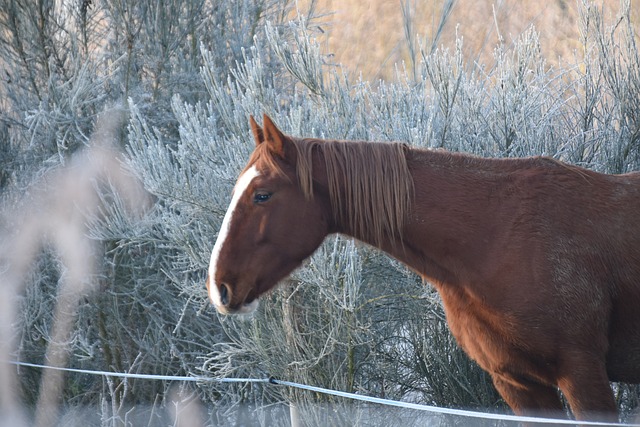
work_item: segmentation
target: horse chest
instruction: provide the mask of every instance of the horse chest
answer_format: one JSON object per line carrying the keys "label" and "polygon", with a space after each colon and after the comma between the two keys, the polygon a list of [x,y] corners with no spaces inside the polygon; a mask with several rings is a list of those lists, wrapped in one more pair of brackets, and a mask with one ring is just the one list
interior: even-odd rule
{"label": "horse chest", "polygon": [[[440,291],[445,308],[448,323],[453,335],[462,349],[484,369],[490,372],[497,373],[518,370],[525,365],[529,365],[531,361],[527,359],[526,352],[521,351],[523,344],[519,323],[505,314],[494,311],[483,302],[461,291],[444,291]],[[547,373],[541,373],[545,378]]]}

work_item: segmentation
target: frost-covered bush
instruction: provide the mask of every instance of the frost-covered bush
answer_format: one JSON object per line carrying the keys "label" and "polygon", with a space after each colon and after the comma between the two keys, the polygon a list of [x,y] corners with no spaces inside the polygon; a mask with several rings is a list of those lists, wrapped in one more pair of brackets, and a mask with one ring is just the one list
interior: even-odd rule
{"label": "frost-covered bush", "polygon": [[[54,363],[47,353],[48,349],[68,346],[70,366],[118,371],[184,374],[193,371],[201,354],[207,354],[211,338],[221,336],[220,328],[211,316],[200,322],[197,314],[184,311],[193,296],[184,294],[185,283],[200,287],[199,279],[190,279],[185,266],[179,266],[188,233],[181,234],[174,221],[159,221],[157,214],[179,217],[176,205],[168,206],[160,193],[154,194],[158,208],[149,209],[146,221],[136,221],[127,215],[123,195],[109,191],[115,185],[111,178],[77,175],[75,154],[94,144],[98,116],[106,109],[127,116],[104,137],[121,147],[128,146],[129,101],[136,106],[131,113],[154,129],[171,148],[179,139],[177,122],[171,106],[175,92],[191,104],[209,99],[200,71],[203,61],[200,48],[210,49],[208,72],[221,73],[231,64],[243,63],[243,49],[251,44],[254,36],[264,33],[264,21],[280,22],[291,10],[291,2],[260,0],[213,2],[202,0],[157,2],[117,0],[66,2],[1,0],[0,5],[0,50],[2,59],[0,117],[0,183],[3,199],[1,268],[3,290],[13,296],[2,301],[13,308],[2,312],[3,329],[14,323],[9,314],[19,314],[11,343],[16,344],[9,358],[7,334],[2,330],[0,379],[5,379],[13,369],[3,365],[7,359]],[[164,405],[169,382],[106,380],[78,375],[67,375],[64,389],[43,393],[46,376],[36,369],[20,367],[18,374],[23,390],[17,394],[27,407],[41,406],[43,394],[62,397],[65,405],[95,405],[102,408],[105,426],[125,419],[132,405],[144,404],[152,409]],[[54,333],[63,284],[72,271],[57,248],[41,230],[57,223],[52,203],[67,204],[70,212],[79,207],[77,230],[100,244],[97,258],[85,250],[85,264],[97,267],[85,279],[92,291],[73,295],[78,308],[67,314],[73,329],[59,341]],[[101,205],[89,208],[78,202],[82,196],[72,190],[56,200],[30,205],[28,201],[46,185],[56,186],[59,174],[92,186]],[[23,218],[31,218],[31,213],[14,206],[36,206],[43,227],[35,227],[34,248],[21,253],[14,231],[25,228]],[[15,269],[24,280],[18,302],[8,284]],[[6,396],[15,392],[11,382],[2,381],[0,412],[12,404]],[[14,256],[33,261],[28,269],[13,265]],[[55,196],[62,194],[55,188],[45,191]],[[199,298],[197,305],[204,309],[207,305]],[[174,282],[165,273],[177,274]],[[152,179],[145,182],[152,191]]]}
{"label": "frost-covered bush", "polygon": [[[208,252],[228,202],[230,189],[254,145],[246,118],[267,112],[284,130],[292,135],[342,139],[399,140],[417,145],[492,156],[547,155],[602,171],[617,172],[638,169],[634,123],[626,110],[610,107],[617,104],[615,88],[606,80],[605,69],[634,79],[632,70],[638,67],[632,36],[621,29],[610,34],[595,11],[585,6],[582,24],[590,33],[583,41],[588,55],[578,64],[557,70],[546,68],[534,29],[522,35],[511,49],[497,45],[493,67],[481,68],[465,63],[460,45],[423,54],[420,71],[415,80],[399,68],[397,80],[376,84],[355,80],[338,68],[323,66],[323,58],[303,19],[284,25],[266,25],[266,38],[256,38],[254,46],[245,51],[246,60],[224,78],[210,71],[207,59],[202,75],[212,100],[207,104],[192,104],[176,99],[173,107],[183,136],[174,151],[162,151],[163,143],[134,119],[132,126],[144,130],[131,140],[131,157],[136,170],[162,177],[183,202],[208,194],[203,200],[188,202],[186,220],[191,224],[193,215],[207,217],[211,222],[200,221],[193,242],[203,242],[197,257],[187,253],[189,270],[205,272]],[[221,319],[226,339],[213,345],[203,367],[213,375],[234,376],[273,376],[339,389],[452,406],[504,409],[488,378],[454,344],[446,328],[438,299],[414,276],[371,250],[340,239],[331,239],[309,262],[266,300],[252,320]],[[294,403],[304,421],[313,424],[323,420],[314,408],[321,402],[343,405],[345,416],[365,420],[367,415],[348,404],[294,390],[260,389],[255,396],[243,395],[245,401],[284,401]],[[151,150],[172,155],[180,168],[161,173],[160,163],[151,166],[145,157]],[[620,58],[612,61],[606,51],[615,41]],[[275,56],[282,68],[269,69],[263,64]],[[186,175],[182,182],[168,172],[178,170]],[[204,299],[204,290],[196,286],[191,288]],[[595,82],[600,95],[591,92]],[[204,60],[212,53],[203,49]],[[191,190],[203,185],[202,192]]]}
{"label": "frost-covered bush", "polygon": [[[400,63],[394,81],[370,82],[355,79],[339,67],[327,65],[314,36],[313,16],[289,18],[290,7],[279,2],[166,2],[162,3],[105,1],[58,16],[52,5],[47,16],[79,19],[61,40],[37,21],[31,31],[68,48],[67,61],[57,61],[50,49],[38,54],[47,59],[34,68],[22,66],[20,50],[31,45],[4,39],[2,48],[11,54],[10,73],[23,73],[14,91],[2,111],[7,134],[19,154],[3,151],[13,165],[0,178],[7,189],[4,200],[16,198],[15,188],[23,188],[22,174],[67,161],[68,153],[89,141],[95,114],[109,103],[126,99],[121,108],[128,113],[128,125],[113,136],[125,149],[127,166],[155,200],[142,219],[128,217],[118,195],[105,196],[102,211],[88,220],[87,236],[105,246],[95,279],[99,290],[80,299],[69,344],[69,365],[91,369],[178,375],[273,377],[336,389],[436,405],[506,411],[488,377],[460,351],[449,333],[436,292],[401,265],[374,250],[344,238],[330,238],[303,268],[267,297],[251,319],[220,318],[208,304],[204,283],[209,255],[230,198],[231,189],[254,144],[247,120],[268,113],[285,132],[297,136],[408,142],[414,145],[499,157],[545,155],[609,173],[639,169],[639,57],[627,7],[617,27],[608,28],[595,8],[583,4],[581,20],[583,55],[559,70],[547,67],[533,28],[510,47],[496,45],[494,63],[481,66],[464,59],[461,44],[424,51],[417,48],[410,73]],[[196,395],[204,405],[206,424],[282,424],[294,418],[306,425],[354,423],[386,425],[401,424],[416,413],[379,412],[366,405],[273,385],[204,383],[183,386],[183,393]],[[155,422],[169,403],[170,382],[105,379],[69,374],[62,394],[67,405],[99,404],[103,426],[130,422],[134,408],[150,408],[146,419]],[[47,252],[36,259],[23,295],[15,357],[39,362],[51,344],[52,313],[61,267],[55,253]],[[36,402],[40,372],[24,368],[19,375],[27,404]],[[624,415],[638,406],[638,390],[631,386],[615,385]],[[11,30],[18,22],[6,11],[2,25]],[[4,0],[11,13],[26,13],[14,2]]]}

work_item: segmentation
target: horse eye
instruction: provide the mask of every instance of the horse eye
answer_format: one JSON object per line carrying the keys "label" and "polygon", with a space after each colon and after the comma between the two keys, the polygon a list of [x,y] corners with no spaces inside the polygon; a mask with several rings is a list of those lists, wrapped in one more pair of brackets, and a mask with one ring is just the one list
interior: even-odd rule
{"label": "horse eye", "polygon": [[254,203],[263,203],[269,200],[272,194],[271,193],[261,192],[260,193],[256,193],[254,196]]}

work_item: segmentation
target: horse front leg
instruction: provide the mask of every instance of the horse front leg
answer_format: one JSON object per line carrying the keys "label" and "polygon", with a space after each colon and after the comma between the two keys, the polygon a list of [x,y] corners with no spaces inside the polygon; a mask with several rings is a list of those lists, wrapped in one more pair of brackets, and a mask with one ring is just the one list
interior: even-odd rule
{"label": "horse front leg", "polygon": [[590,358],[583,353],[575,357],[566,363],[567,368],[565,374],[559,379],[558,384],[566,398],[576,419],[584,421],[595,421],[618,422],[618,411],[608,377],[604,361],[594,358]]}
{"label": "horse front leg", "polygon": [[525,416],[551,418],[566,418],[566,412],[565,412],[560,398],[558,389],[555,387],[536,382],[532,380],[507,378],[497,374],[493,374],[492,377],[494,385],[500,394],[517,416]]}

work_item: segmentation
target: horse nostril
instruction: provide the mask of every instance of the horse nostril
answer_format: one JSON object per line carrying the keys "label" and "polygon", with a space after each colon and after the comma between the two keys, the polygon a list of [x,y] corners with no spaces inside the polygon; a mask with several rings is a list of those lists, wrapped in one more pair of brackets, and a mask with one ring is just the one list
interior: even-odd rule
{"label": "horse nostril", "polygon": [[220,296],[221,304],[225,306],[229,305],[229,292],[228,285],[227,285],[223,283],[223,284],[220,285]]}

